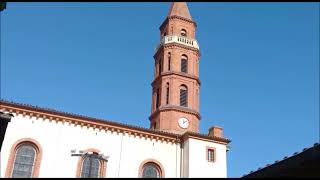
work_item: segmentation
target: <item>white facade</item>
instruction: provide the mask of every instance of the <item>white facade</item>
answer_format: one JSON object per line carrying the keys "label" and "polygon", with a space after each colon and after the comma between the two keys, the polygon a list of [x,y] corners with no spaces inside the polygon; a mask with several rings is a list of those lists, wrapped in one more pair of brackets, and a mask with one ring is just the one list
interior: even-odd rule
{"label": "white facade", "polygon": [[[35,140],[40,144],[42,151],[42,158],[38,177],[76,177],[79,157],[71,156],[71,150],[75,149],[80,150],[84,150],[92,148],[100,150],[105,155],[110,157],[106,164],[105,177],[139,177],[139,168],[145,160],[152,159],[159,162],[165,177],[226,177],[227,173],[226,158],[226,143],[216,142],[212,140],[204,140],[200,138],[189,136],[183,141],[171,142],[160,138],[156,138],[157,135],[145,137],[135,130],[131,133],[129,128],[127,131],[119,131],[115,128],[94,128],[72,122],[64,122],[41,117],[37,117],[33,115],[22,115],[22,113],[12,113],[14,116],[8,125],[1,151],[1,177],[5,177],[7,169],[11,149],[15,143],[21,139],[28,138]],[[206,147],[213,147],[216,151],[216,155],[215,162],[208,162],[206,158]],[[149,133],[142,131],[140,133]]]}
{"label": "white facade", "polygon": [[[185,177],[193,177],[191,178],[200,177],[200,178],[211,177],[222,178],[227,177],[227,169],[226,154],[227,150],[225,145],[214,143],[199,140],[190,138],[186,141],[187,146],[185,146],[186,150],[188,154],[185,160],[188,161],[185,166],[188,173]],[[213,162],[209,162],[206,158],[206,154],[203,152],[206,152],[206,147],[211,147],[215,149],[216,153],[215,161]]]}

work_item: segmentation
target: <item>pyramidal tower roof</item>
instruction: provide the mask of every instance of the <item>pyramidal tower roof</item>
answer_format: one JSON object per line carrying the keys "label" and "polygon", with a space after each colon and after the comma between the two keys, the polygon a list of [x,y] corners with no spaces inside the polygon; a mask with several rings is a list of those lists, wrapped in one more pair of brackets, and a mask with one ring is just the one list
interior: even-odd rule
{"label": "pyramidal tower roof", "polygon": [[168,17],[173,16],[179,16],[187,19],[192,20],[188,7],[186,2],[173,2],[169,11],[168,16]]}

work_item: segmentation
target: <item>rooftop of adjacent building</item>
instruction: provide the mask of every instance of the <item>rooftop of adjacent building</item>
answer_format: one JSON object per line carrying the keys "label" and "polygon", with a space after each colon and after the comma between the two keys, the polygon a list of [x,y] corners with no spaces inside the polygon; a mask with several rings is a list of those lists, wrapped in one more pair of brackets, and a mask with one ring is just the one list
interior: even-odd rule
{"label": "rooftop of adjacent building", "polygon": [[286,156],[281,160],[277,160],[272,164],[268,164],[264,167],[260,167],[256,170],[242,176],[242,178],[266,177],[300,177],[298,176],[305,177],[320,177],[320,143],[315,143],[314,145],[308,148],[304,148],[301,152],[296,152],[290,157]]}

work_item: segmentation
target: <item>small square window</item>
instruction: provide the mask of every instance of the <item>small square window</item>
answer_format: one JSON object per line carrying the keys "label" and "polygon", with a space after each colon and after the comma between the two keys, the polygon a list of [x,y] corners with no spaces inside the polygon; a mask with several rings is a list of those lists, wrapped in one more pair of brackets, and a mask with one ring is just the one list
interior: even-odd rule
{"label": "small square window", "polygon": [[209,149],[208,147],[207,152],[207,158],[208,162],[214,162],[215,160],[215,150],[213,149]]}

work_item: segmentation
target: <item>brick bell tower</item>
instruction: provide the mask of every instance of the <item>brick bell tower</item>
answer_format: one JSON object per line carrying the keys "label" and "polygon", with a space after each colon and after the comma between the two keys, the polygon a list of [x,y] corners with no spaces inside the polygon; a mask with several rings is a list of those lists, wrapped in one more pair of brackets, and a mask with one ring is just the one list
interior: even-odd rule
{"label": "brick bell tower", "polygon": [[195,38],[196,23],[192,19],[187,6],[186,2],[174,2],[171,6],[169,13],[165,20],[160,27],[160,42],[156,49],[154,57],[155,62],[154,67],[154,79],[152,83],[152,108],[150,118],[150,129],[156,129],[180,134],[189,131],[199,133],[199,127],[200,116],[199,111],[199,93],[200,89],[199,70],[199,59],[200,55],[198,43]]}

